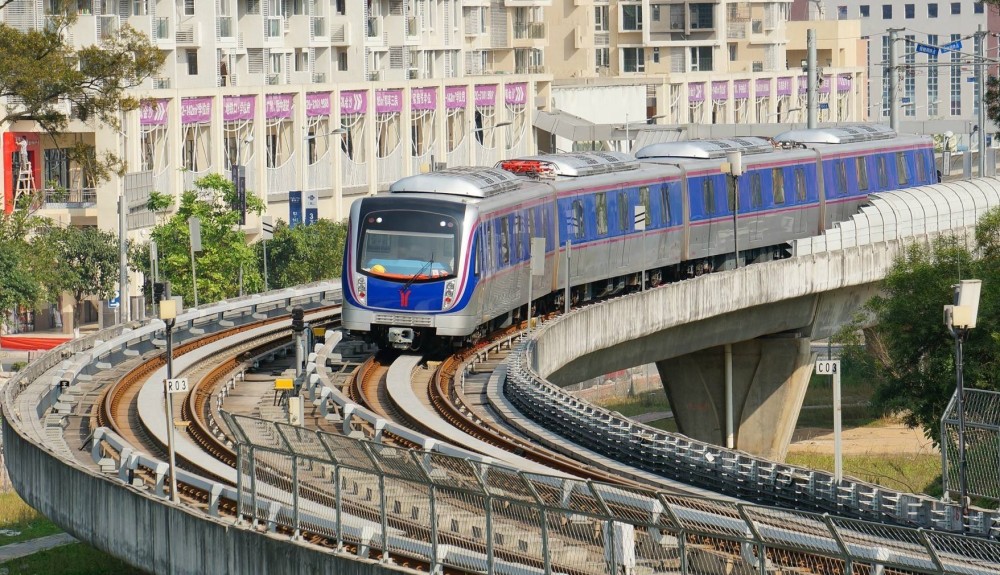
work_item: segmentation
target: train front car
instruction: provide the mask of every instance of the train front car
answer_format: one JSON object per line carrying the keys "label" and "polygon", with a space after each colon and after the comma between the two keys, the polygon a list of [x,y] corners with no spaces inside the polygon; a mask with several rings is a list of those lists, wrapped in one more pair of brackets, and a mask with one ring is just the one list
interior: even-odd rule
{"label": "train front car", "polygon": [[404,178],[391,185],[389,193],[356,200],[352,206],[342,277],[344,298],[342,321],[344,328],[386,348],[417,350],[425,346],[460,342],[472,335],[482,320],[469,304],[478,282],[471,256],[477,216],[476,203],[487,195],[491,185],[505,187],[515,186],[516,177],[501,171],[487,168],[453,168]]}

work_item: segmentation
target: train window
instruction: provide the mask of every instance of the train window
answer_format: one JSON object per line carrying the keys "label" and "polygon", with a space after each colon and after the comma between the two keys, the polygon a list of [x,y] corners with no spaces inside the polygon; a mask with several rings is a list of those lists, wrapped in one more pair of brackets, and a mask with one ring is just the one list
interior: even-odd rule
{"label": "train window", "polygon": [[917,179],[921,182],[926,182],[928,178],[926,159],[922,152],[918,151],[915,155],[916,159]]}
{"label": "train window", "polygon": [[784,180],[784,176],[782,168],[772,168],[772,191],[775,205],[782,205],[785,203]]}
{"label": "train window", "polygon": [[480,275],[483,264],[483,246],[484,242],[482,237],[480,237],[475,251],[474,272],[476,276]]}
{"label": "train window", "polygon": [[529,237],[536,237],[535,210],[538,208],[533,208],[528,210],[528,231]]}
{"label": "train window", "polygon": [[624,232],[629,229],[629,213],[627,192],[622,191],[617,194],[618,227],[620,232]]}
{"label": "train window", "polygon": [[805,174],[803,167],[797,167],[794,171],[796,198],[797,202],[804,202],[807,198],[807,191]]}
{"label": "train window", "polygon": [[500,265],[507,265],[510,263],[509,222],[509,218],[505,216],[499,220],[500,230]]}
{"label": "train window", "polygon": [[494,245],[493,222],[491,221],[486,222],[485,244],[483,247],[485,257],[484,260],[485,268],[488,270],[494,270],[494,253],[493,251]]}
{"label": "train window", "polygon": [[599,193],[596,195],[597,233],[600,237],[608,233],[608,220],[607,197],[607,193]]}
{"label": "train window", "polygon": [[866,192],[869,188],[867,169],[867,161],[865,157],[856,157],[857,177],[859,191]]}
{"label": "train window", "polygon": [[844,160],[838,160],[835,165],[835,179],[837,188],[836,193],[847,196],[848,190],[846,167]]}
{"label": "train window", "polygon": [[583,202],[580,200],[574,200],[572,206],[573,204],[572,222],[570,223],[575,239],[581,239],[585,236],[584,219],[584,213]]}
{"label": "train window", "polygon": [[876,157],[876,163],[877,175],[880,188],[884,189],[888,188],[889,183],[888,178],[886,162],[886,159],[884,155],[880,155]]}
{"label": "train window", "polygon": [[755,171],[750,173],[750,197],[751,207],[755,209],[761,208],[763,204],[762,193],[762,181],[761,174]]}
{"label": "train window", "polygon": [[727,208],[730,213],[734,212],[736,208],[735,200],[736,200],[735,194],[737,193],[736,186],[737,180],[733,178],[726,177],[727,197]]}
{"label": "train window", "polygon": [[649,188],[648,186],[643,186],[639,188],[639,200],[645,211],[646,216],[645,216],[647,224],[651,222],[652,215],[650,199]]}
{"label": "train window", "polygon": [[899,185],[907,185],[909,180],[907,172],[907,168],[904,154],[901,152],[896,152],[896,162]]}
{"label": "train window", "polygon": [[671,222],[671,209],[669,192],[670,188],[668,184],[664,183],[660,187],[661,215],[661,223],[668,226]]}
{"label": "train window", "polygon": [[715,191],[714,182],[711,177],[705,177],[703,181],[703,200],[705,212],[707,214],[713,214],[716,212],[715,199]]}

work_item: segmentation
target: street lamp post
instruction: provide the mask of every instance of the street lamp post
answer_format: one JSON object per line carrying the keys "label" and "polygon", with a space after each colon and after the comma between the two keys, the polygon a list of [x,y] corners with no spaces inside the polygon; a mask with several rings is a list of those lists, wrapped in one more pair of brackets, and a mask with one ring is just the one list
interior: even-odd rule
{"label": "street lamp post", "polygon": [[171,502],[178,502],[176,482],[175,447],[172,401],[169,381],[173,380],[173,364],[172,360],[173,352],[172,332],[176,319],[176,301],[168,297],[160,302],[160,319],[165,323],[166,349],[166,378],[164,382],[165,401],[166,407],[168,454],[169,460],[170,490]]}
{"label": "street lamp post", "polygon": [[968,499],[967,466],[965,443],[964,385],[963,372],[963,342],[976,325],[981,288],[981,279],[960,280],[953,288],[955,304],[944,306],[944,317],[945,323],[955,340],[956,385],[956,407],[958,415],[958,433],[960,501],[963,517],[968,513],[969,503]]}
{"label": "street lamp post", "polygon": [[[246,200],[245,196],[246,192],[245,187],[245,171],[241,161],[243,145],[250,145],[254,140],[253,134],[248,134],[241,143],[237,143],[236,156],[236,163],[233,167],[232,176],[239,205],[240,214],[239,219],[239,230],[242,235],[242,227],[245,223]],[[241,260],[239,272],[239,295],[241,298],[244,294],[244,269],[242,260]]]}
{"label": "street lamp post", "polygon": [[738,150],[726,152],[727,162],[722,165],[722,172],[730,175],[732,180],[733,198],[733,219],[735,268],[739,268],[738,226],[739,199],[738,194],[738,178],[743,174],[742,157],[742,152]]}

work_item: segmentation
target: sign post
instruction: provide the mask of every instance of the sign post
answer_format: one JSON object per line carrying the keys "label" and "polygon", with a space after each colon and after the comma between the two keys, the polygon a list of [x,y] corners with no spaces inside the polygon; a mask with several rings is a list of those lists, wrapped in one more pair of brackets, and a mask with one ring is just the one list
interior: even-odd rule
{"label": "sign post", "polygon": [[838,484],[842,479],[843,475],[842,456],[841,433],[841,422],[842,412],[841,399],[840,360],[817,360],[815,364],[815,373],[819,375],[831,375],[833,379],[833,414],[834,434],[835,480]]}
{"label": "sign post", "polygon": [[544,275],[546,241],[544,237],[531,238],[530,247],[530,268],[528,286],[528,298],[527,321],[528,319],[527,331],[531,333],[532,323],[533,283],[533,277]]}

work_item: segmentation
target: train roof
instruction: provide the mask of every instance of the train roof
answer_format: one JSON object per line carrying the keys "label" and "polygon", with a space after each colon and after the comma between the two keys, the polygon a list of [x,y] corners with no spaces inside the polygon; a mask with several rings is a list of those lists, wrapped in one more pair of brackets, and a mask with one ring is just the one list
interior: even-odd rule
{"label": "train roof", "polygon": [[897,132],[888,126],[876,124],[869,125],[858,124],[847,126],[792,130],[775,136],[774,141],[783,144],[845,144],[897,138]]}
{"label": "train roof", "polygon": [[584,152],[549,154],[521,157],[497,162],[496,167],[512,173],[536,177],[580,177],[634,170],[639,168],[638,160],[627,154],[618,152],[590,151]]}
{"label": "train roof", "polygon": [[406,177],[394,182],[389,189],[389,193],[419,193],[442,194],[482,199],[518,189],[524,183],[523,179],[512,173],[496,168],[474,167],[452,167],[443,170]]}
{"label": "train roof", "polygon": [[654,144],[644,147],[636,152],[636,158],[641,160],[662,159],[684,159],[701,160],[725,158],[728,152],[739,151],[745,155],[771,152],[775,150],[774,144],[768,139],[750,136],[730,139],[702,140],[687,140]]}

